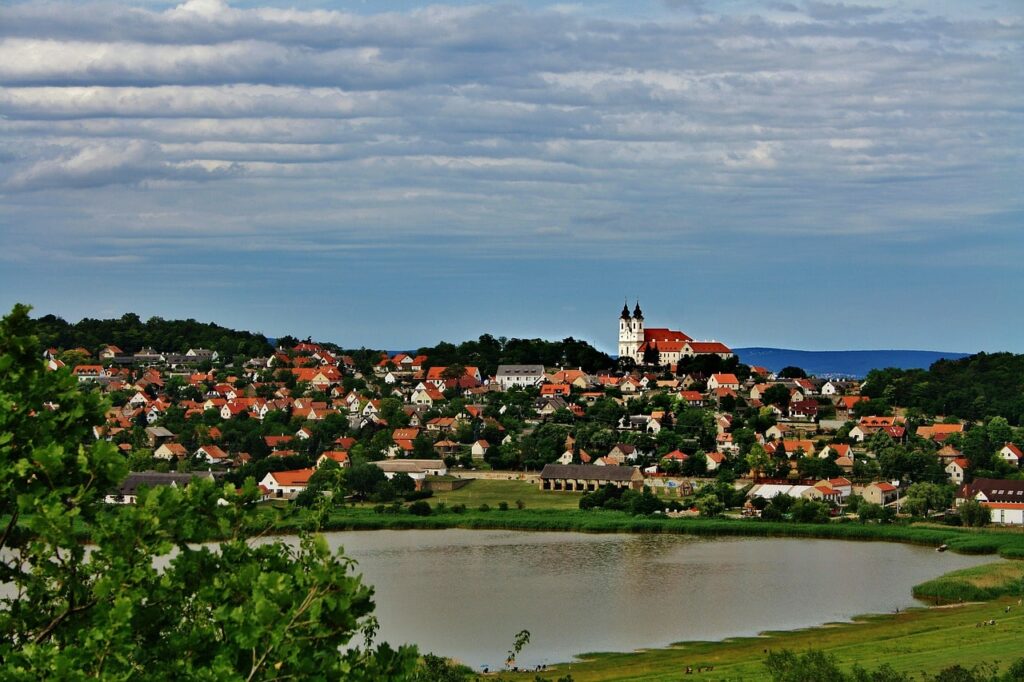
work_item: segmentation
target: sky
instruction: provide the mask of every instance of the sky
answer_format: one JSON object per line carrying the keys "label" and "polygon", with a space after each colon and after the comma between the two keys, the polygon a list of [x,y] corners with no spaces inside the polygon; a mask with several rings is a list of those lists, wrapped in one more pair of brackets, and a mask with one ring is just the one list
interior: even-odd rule
{"label": "sky", "polygon": [[22,302],[71,320],[124,314],[198,319],[268,334],[306,336],[350,346],[402,349],[480,336],[579,337],[614,353],[621,303],[640,301],[647,323],[732,345],[820,349],[909,348],[968,352],[1024,349],[1024,2],[645,0],[630,3],[306,2],[191,0],[184,2],[6,2],[0,9],[0,307]]}

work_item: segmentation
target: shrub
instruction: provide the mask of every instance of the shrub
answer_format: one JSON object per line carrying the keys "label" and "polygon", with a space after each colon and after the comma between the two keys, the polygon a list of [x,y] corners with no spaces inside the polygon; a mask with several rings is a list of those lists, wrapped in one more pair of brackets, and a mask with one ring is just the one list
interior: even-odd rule
{"label": "shrub", "polygon": [[508,503],[504,501],[500,501],[498,505],[498,509],[501,511],[508,511],[509,507]]}
{"label": "shrub", "polygon": [[459,503],[452,506],[450,510],[454,513],[459,514],[465,513],[466,509],[466,504]]}
{"label": "shrub", "polygon": [[526,505],[524,501],[520,499],[516,499],[515,504],[517,509],[522,510],[526,508]]}
{"label": "shrub", "polygon": [[487,503],[483,503],[478,507],[478,511],[483,512],[489,512],[491,508],[490,507]]}
{"label": "shrub", "polygon": [[432,510],[428,502],[424,500],[418,500],[409,505],[408,509],[409,513],[418,516],[428,516],[431,514]]}
{"label": "shrub", "polygon": [[443,513],[447,510],[447,506],[445,502],[438,502],[435,506],[435,511],[438,513]]}
{"label": "shrub", "polygon": [[374,511],[378,514],[382,514],[385,513],[386,509],[385,505],[383,504],[378,504],[374,507]]}

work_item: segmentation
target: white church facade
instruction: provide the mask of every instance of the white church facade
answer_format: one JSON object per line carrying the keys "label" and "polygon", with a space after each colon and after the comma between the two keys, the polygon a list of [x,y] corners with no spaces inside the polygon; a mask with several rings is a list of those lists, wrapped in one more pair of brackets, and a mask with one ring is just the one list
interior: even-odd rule
{"label": "white church facade", "polygon": [[658,365],[670,365],[678,363],[680,359],[700,355],[713,354],[725,359],[732,357],[734,353],[726,345],[716,341],[696,341],[683,332],[664,328],[651,328],[645,327],[643,314],[638,301],[631,315],[625,303],[619,318],[619,333],[618,354],[620,358],[630,357],[638,364],[643,364],[645,352],[649,351],[658,351]]}

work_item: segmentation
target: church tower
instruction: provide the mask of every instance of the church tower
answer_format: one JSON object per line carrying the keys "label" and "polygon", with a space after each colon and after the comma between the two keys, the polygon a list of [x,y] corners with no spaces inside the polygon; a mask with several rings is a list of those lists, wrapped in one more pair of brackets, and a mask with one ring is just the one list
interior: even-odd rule
{"label": "church tower", "polygon": [[632,315],[628,309],[628,304],[624,303],[619,322],[619,344],[618,351],[619,357],[630,357],[638,361],[639,349],[644,340],[644,320],[638,301]]}
{"label": "church tower", "polygon": [[619,323],[618,346],[618,356],[621,358],[629,355],[629,344],[632,320],[628,307],[628,305],[625,301],[620,316]]}

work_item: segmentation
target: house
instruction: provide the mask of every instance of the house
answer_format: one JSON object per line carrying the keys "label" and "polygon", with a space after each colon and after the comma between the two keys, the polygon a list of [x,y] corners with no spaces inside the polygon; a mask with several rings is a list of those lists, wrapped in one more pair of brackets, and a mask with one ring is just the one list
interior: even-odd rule
{"label": "house", "polygon": [[424,479],[428,476],[443,476],[447,474],[447,465],[441,459],[397,459],[372,462],[384,472],[386,478],[391,479],[398,474],[408,475],[419,487]]}
{"label": "house", "polygon": [[852,414],[855,405],[860,402],[870,400],[867,396],[854,395],[856,396],[840,396],[835,403],[837,417],[841,418],[845,418]]}
{"label": "house", "polygon": [[153,447],[176,438],[176,434],[175,434],[164,427],[155,427],[151,426],[145,428],[146,435],[148,444]]}
{"label": "house", "polygon": [[851,481],[844,477],[837,477],[824,481],[820,481],[816,486],[820,484],[826,484],[834,490],[840,493],[841,497],[840,501],[844,500],[852,495],[853,490]]}
{"label": "house", "polygon": [[305,490],[311,477],[315,472],[315,468],[305,468],[303,469],[270,472],[260,481],[259,485],[267,489],[271,497],[290,499]]}
{"label": "house", "polygon": [[504,391],[512,387],[532,387],[540,385],[545,380],[544,365],[499,365],[494,379]]}
{"label": "house", "polygon": [[81,383],[96,381],[108,375],[106,371],[101,365],[76,365],[72,371],[72,373],[77,379]]}
{"label": "house", "polygon": [[1015,443],[1007,442],[998,452],[999,456],[1005,461],[1015,467],[1019,467],[1022,460],[1024,460],[1024,453]]}
{"label": "house", "polygon": [[916,435],[920,437],[940,442],[953,433],[962,433],[964,430],[964,425],[959,423],[953,424],[938,423],[928,426],[919,426],[916,431]]}
{"label": "house", "polygon": [[461,444],[447,439],[436,441],[433,447],[437,454],[443,457],[456,456],[458,455],[461,449]]}
{"label": "house", "polygon": [[789,419],[808,421],[816,421],[819,408],[818,403],[814,400],[801,400],[790,402],[788,409]]}
{"label": "house", "polygon": [[689,455],[677,449],[662,456],[661,460],[666,461],[682,463],[689,459]]}
{"label": "house", "polygon": [[722,464],[725,460],[725,455],[720,452],[710,452],[705,454],[706,464],[706,468],[708,472],[716,471]]}
{"label": "house", "polygon": [[483,459],[490,447],[488,441],[482,439],[476,441],[471,447],[471,455],[473,459]]}
{"label": "house", "polygon": [[969,461],[965,458],[954,458],[946,465],[944,469],[948,476],[951,483],[958,484],[962,484],[965,480],[966,471],[969,467]]}
{"label": "house", "polygon": [[324,451],[317,460],[316,467],[319,468],[324,462],[329,460],[337,463],[342,469],[351,465],[348,452],[342,451],[332,451]]}
{"label": "house", "polygon": [[571,385],[564,383],[552,383],[550,384],[542,384],[540,387],[540,394],[542,397],[553,396],[558,396],[568,398],[571,393]]}
{"label": "house", "polygon": [[851,446],[847,444],[828,444],[823,446],[819,452],[818,457],[823,459],[828,458],[833,458],[837,459],[843,457],[852,457],[852,453]]}
{"label": "house", "polygon": [[685,402],[687,406],[694,407],[703,407],[705,403],[705,398],[699,391],[685,390],[684,391],[680,391],[678,395],[681,401]]}
{"label": "house", "polygon": [[99,358],[105,360],[111,360],[119,356],[123,356],[124,352],[118,347],[111,344],[103,347],[100,351],[98,355]]}
{"label": "house", "polygon": [[898,425],[898,418],[886,416],[873,416],[862,417],[857,424],[849,431],[849,438],[856,441],[861,442],[881,429]]}
{"label": "house", "polygon": [[974,500],[990,511],[991,522],[995,523],[1013,525],[1024,525],[1024,481],[980,478],[962,486],[956,496],[956,507],[968,500]]}
{"label": "house", "polygon": [[548,381],[556,384],[563,383],[579,389],[586,389],[591,387],[595,382],[589,375],[580,369],[562,369],[548,376]]}
{"label": "house", "polygon": [[729,373],[716,373],[711,376],[707,383],[708,389],[712,391],[719,388],[726,388],[735,391],[739,391],[740,383],[735,374]]}
{"label": "house", "polygon": [[153,453],[154,458],[166,460],[181,459],[187,457],[187,451],[185,447],[178,443],[164,443],[157,448]]}
{"label": "house", "polygon": [[865,486],[862,492],[862,497],[868,502],[885,506],[894,502],[898,497],[898,488],[890,483],[884,482],[876,482]]}
{"label": "house", "polygon": [[622,443],[618,443],[611,448],[607,456],[620,463],[627,461],[636,461],[638,454],[639,454],[634,446]]}
{"label": "house", "polygon": [[206,464],[225,464],[228,460],[228,455],[220,447],[213,445],[204,445],[197,449],[194,455],[197,458],[201,458]]}
{"label": "house", "polygon": [[137,500],[139,489],[143,487],[152,488],[161,486],[184,487],[197,479],[213,479],[213,475],[208,472],[186,473],[166,473],[151,471],[129,473],[117,490],[109,493],[104,498],[105,502],[115,504],[134,504]]}

